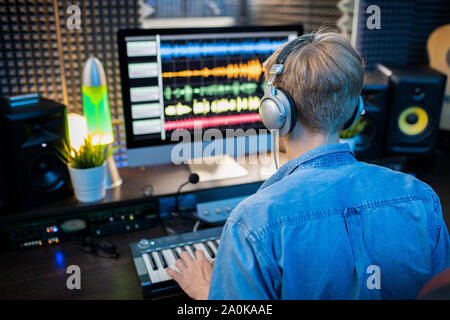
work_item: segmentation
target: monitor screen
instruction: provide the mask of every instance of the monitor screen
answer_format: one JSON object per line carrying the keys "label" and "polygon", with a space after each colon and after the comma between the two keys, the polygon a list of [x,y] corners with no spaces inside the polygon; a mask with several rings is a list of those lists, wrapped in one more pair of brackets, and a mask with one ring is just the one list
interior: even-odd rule
{"label": "monitor screen", "polygon": [[242,27],[185,29],[120,30],[118,34],[123,103],[127,143],[127,148],[140,148],[174,143],[170,138],[175,129],[185,129],[192,133],[196,129],[216,128],[224,132],[228,129],[258,129],[263,128],[258,112],[259,104],[264,92],[265,81],[262,64],[271,54],[283,44],[302,33],[302,26],[286,26]]}

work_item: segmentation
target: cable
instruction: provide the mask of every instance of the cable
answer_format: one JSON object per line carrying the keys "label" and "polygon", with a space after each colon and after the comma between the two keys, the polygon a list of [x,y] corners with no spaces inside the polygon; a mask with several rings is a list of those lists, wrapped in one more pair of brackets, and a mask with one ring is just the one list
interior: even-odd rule
{"label": "cable", "polygon": [[[274,151],[274,160],[276,169],[278,172],[279,167],[278,165],[278,161],[276,155],[276,154],[277,153],[275,149]],[[276,145],[275,148],[276,149]]]}
{"label": "cable", "polygon": [[277,153],[277,147],[278,135],[278,131],[273,131],[272,134],[274,140],[273,141],[273,151],[272,149],[274,160],[275,165],[277,172],[279,168],[278,164],[278,160],[276,155]]}
{"label": "cable", "polygon": [[193,228],[193,231],[191,232],[197,232],[197,230],[200,224],[200,220],[197,220]]}

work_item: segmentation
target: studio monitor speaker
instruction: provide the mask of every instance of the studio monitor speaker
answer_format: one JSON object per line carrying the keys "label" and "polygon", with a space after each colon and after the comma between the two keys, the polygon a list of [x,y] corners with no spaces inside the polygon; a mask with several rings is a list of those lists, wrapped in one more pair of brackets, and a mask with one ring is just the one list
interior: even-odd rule
{"label": "studio monitor speaker", "polygon": [[388,122],[386,140],[386,151],[390,153],[412,154],[425,153],[431,152],[434,148],[436,143],[443,100],[446,80],[445,75],[428,67],[406,67],[398,69],[385,67],[387,66],[378,65],[378,69],[382,71],[388,78],[389,85],[388,96]]}
{"label": "studio monitor speaker", "polygon": [[8,189],[8,207],[17,208],[28,208],[49,203],[59,199],[71,193],[71,187],[67,169],[56,154],[55,149],[67,136],[66,106],[51,100],[41,98],[38,103],[19,107],[11,107],[6,99],[1,101],[1,120],[0,127],[2,131],[2,156]]}
{"label": "studio monitor speaker", "polygon": [[387,111],[387,93],[388,87],[387,80],[380,72],[373,72],[366,75],[362,91],[362,95],[364,102],[365,110],[365,114],[361,116],[363,120],[365,120],[367,124],[363,131],[358,135],[355,147],[355,155],[357,159],[366,160],[377,159],[382,156],[384,148]]}

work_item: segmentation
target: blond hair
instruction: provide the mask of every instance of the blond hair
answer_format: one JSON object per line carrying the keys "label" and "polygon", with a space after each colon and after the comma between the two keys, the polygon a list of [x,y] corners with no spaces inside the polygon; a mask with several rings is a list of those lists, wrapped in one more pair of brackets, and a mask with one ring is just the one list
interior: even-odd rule
{"label": "blond hair", "polygon": [[[362,58],[355,50],[347,39],[335,32],[325,31],[319,31],[309,40],[294,49],[286,60],[282,74],[277,76],[276,86],[289,93],[293,99],[297,108],[299,121],[307,128],[327,133],[332,133],[342,130],[343,126],[352,116],[358,103],[364,80],[364,63]],[[270,69],[276,62],[276,58],[284,46],[271,55],[263,64],[267,81]]]}

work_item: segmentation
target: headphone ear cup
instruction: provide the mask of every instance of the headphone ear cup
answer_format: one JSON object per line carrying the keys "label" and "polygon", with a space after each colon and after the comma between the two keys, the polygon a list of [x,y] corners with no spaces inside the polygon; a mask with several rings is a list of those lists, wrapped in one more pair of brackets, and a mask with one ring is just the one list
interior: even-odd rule
{"label": "headphone ear cup", "polygon": [[285,109],[283,106],[283,102],[277,96],[279,91],[275,87],[267,86],[265,89],[265,93],[261,101],[259,109],[259,113],[262,121],[265,127],[270,131],[275,130],[280,130],[284,125],[286,121],[286,114]]}
{"label": "headphone ear cup", "polygon": [[[296,119],[296,114],[293,105],[293,101],[289,94],[280,89],[271,87],[266,87],[265,94],[261,101],[259,111],[262,122],[270,131],[277,130],[280,137],[287,135],[292,129],[292,124]],[[275,91],[275,95],[271,93]]]}
{"label": "headphone ear cup", "polygon": [[355,111],[351,119],[348,121],[347,122],[342,130],[347,130],[351,128],[356,122],[360,115],[364,114],[365,113],[364,106],[364,102],[362,96],[359,96],[359,100],[358,107]]}
{"label": "headphone ear cup", "polygon": [[291,95],[287,92],[283,91],[283,93],[286,95],[288,102],[289,100],[288,107],[290,115],[290,125],[288,131],[289,134],[294,128],[296,124],[297,120],[298,111],[294,101]]}
{"label": "headphone ear cup", "polygon": [[296,116],[297,114],[294,102],[291,96],[285,91],[281,89],[277,89],[277,93],[276,96],[279,100],[285,113],[285,120],[283,126],[279,130],[279,136],[281,137],[285,136],[290,133],[295,125],[296,121]]}

